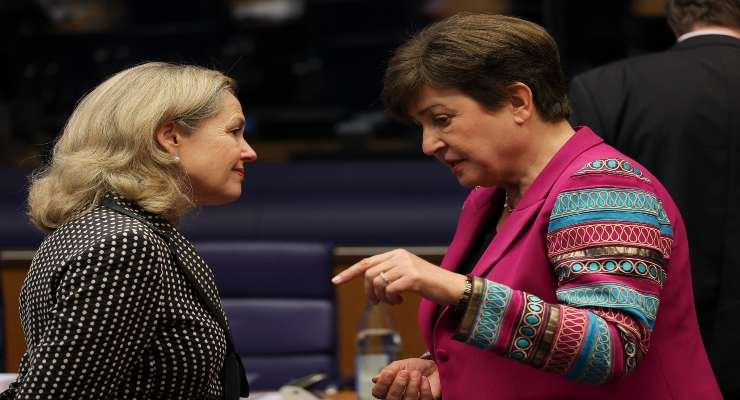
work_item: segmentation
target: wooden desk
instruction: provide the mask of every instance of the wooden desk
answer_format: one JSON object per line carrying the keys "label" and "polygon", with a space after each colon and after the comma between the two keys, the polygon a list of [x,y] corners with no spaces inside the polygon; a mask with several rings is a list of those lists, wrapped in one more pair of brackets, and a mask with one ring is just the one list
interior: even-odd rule
{"label": "wooden desk", "polygon": [[25,341],[20,321],[19,308],[20,291],[34,253],[33,251],[15,251],[0,250],[0,291],[2,295],[4,318],[3,324],[4,330],[5,371],[16,372],[25,348]]}

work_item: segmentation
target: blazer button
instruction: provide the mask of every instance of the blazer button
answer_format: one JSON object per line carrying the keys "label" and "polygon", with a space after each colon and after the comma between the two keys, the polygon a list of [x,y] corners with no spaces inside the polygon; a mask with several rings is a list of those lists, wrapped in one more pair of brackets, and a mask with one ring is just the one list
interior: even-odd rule
{"label": "blazer button", "polygon": [[447,350],[443,349],[438,349],[436,352],[436,357],[439,361],[443,362],[447,362],[449,359],[449,353]]}

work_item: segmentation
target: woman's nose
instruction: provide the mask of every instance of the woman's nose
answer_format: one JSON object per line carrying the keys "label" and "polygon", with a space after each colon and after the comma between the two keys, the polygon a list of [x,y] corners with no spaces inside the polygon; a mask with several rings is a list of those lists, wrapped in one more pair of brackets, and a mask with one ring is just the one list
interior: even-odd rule
{"label": "woman's nose", "polygon": [[433,156],[440,148],[444,146],[444,143],[440,140],[438,136],[432,133],[427,129],[423,129],[422,136],[422,152],[428,156]]}
{"label": "woman's nose", "polygon": [[246,162],[252,162],[256,161],[258,157],[256,152],[245,140],[244,142],[241,155],[241,159]]}

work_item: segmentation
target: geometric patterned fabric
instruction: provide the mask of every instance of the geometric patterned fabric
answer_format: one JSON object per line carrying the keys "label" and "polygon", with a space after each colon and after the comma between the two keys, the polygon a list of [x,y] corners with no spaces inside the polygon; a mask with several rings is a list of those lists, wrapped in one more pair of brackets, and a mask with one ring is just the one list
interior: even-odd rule
{"label": "geometric patterned fabric", "polygon": [[616,158],[611,158],[607,159],[599,159],[588,163],[577,171],[574,175],[582,175],[604,173],[616,174],[635,177],[646,182],[651,182],[648,178],[644,176],[641,170],[637,167],[632,166],[628,161]]}
{"label": "geometric patterned fabric", "polygon": [[604,383],[632,372],[647,351],[660,302],[660,293],[668,274],[663,268],[670,257],[673,230],[660,199],[645,187],[650,187],[650,180],[628,162],[617,159],[593,160],[573,175],[610,174],[618,176],[624,187],[608,187],[580,188],[559,193],[550,215],[547,236],[547,252],[558,287],[555,293],[559,303],[546,303],[536,296],[486,279],[476,279],[483,287],[480,301],[470,302],[468,312],[474,313],[469,326],[461,326],[458,332],[466,332],[459,339],[469,344],[495,352],[545,371],[560,374],[569,379],[593,383]]}

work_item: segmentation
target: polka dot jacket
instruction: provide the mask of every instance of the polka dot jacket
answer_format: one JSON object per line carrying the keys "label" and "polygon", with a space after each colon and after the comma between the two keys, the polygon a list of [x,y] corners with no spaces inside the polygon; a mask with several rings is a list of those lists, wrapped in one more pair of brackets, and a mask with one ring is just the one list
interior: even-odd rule
{"label": "polka dot jacket", "polygon": [[[4,399],[221,399],[223,390],[220,373],[227,347],[225,335],[179,267],[165,240],[150,227],[138,220],[101,206],[89,213],[55,230],[43,241],[34,258],[21,292],[20,309],[27,350],[22,359],[17,380],[0,398]],[[115,197],[115,202],[144,218],[171,237],[171,247],[196,279],[206,297],[223,313],[212,272],[192,246],[175,228],[160,217],[145,212],[134,204]]]}

